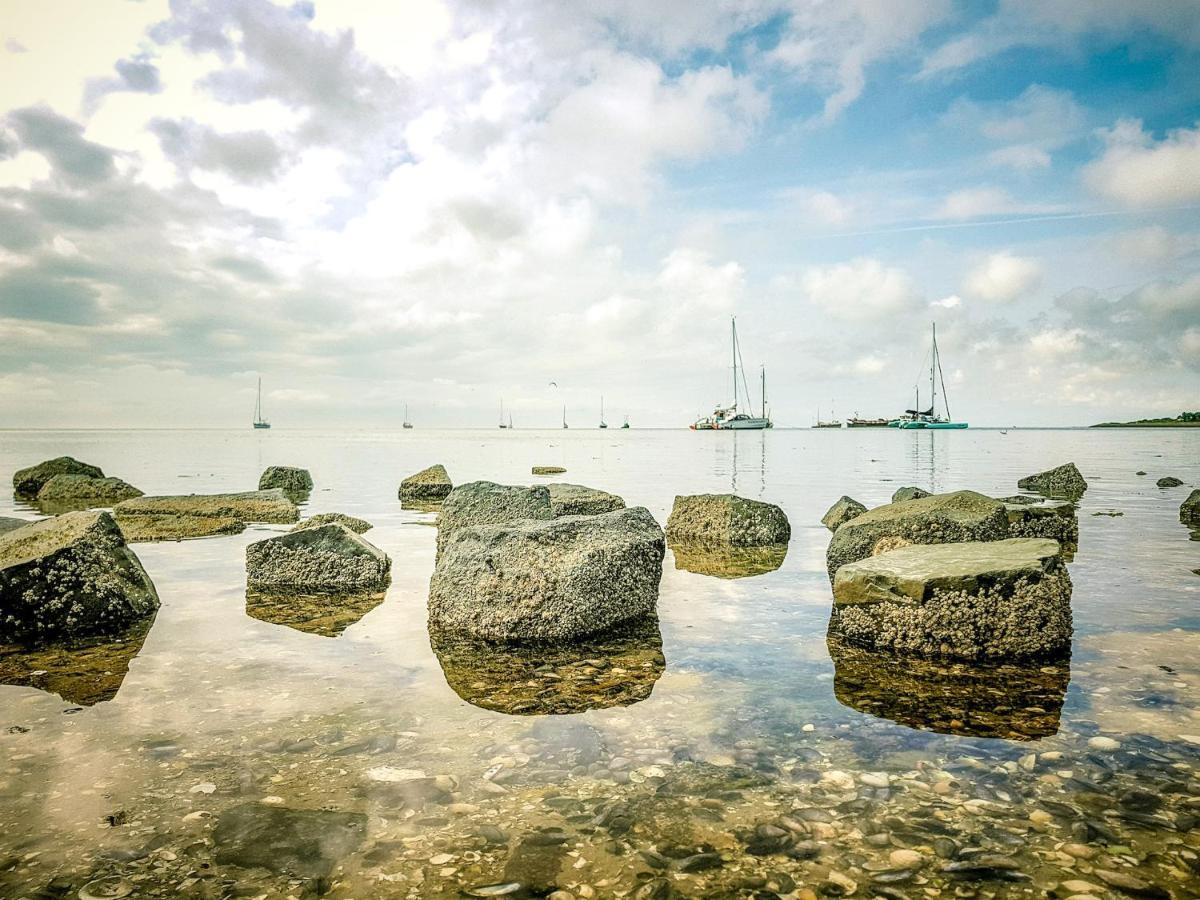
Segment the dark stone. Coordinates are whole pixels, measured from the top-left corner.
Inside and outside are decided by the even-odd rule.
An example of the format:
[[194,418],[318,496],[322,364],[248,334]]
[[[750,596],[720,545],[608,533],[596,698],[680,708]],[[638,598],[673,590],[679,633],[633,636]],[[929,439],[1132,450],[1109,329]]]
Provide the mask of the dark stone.
[[83,475],[92,478],[104,478],[103,471],[98,467],[84,463],[68,456],[64,456],[42,462],[34,466],[19,470],[13,476],[14,493],[18,496],[29,499],[35,498],[40,490],[53,476],[61,474]]
[[323,878],[328,876],[339,861],[361,845],[366,834],[367,818],[364,814],[318,810],[299,810],[253,803],[246,803],[228,809],[220,815],[213,833],[217,862],[250,868],[261,867],[276,873],[306,878]]

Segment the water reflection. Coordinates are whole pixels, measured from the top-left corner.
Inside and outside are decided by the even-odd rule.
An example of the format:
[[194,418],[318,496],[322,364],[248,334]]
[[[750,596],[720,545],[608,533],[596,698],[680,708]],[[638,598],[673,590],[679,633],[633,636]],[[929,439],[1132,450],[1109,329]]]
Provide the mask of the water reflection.
[[847,707],[915,729],[964,736],[1028,741],[1048,737],[1058,732],[1062,707],[1070,679],[1070,662],[1047,665],[977,665],[894,656],[853,647],[830,635],[826,641],[834,664],[834,693],[837,700]]
[[384,601],[385,592],[362,592],[348,595],[279,593],[246,591],[246,613],[254,619],[291,628],[302,632],[328,637],[337,637]]
[[759,547],[739,547],[728,544],[685,542],[674,542],[669,545],[674,557],[676,569],[724,579],[735,579],[761,575],[779,569],[785,560],[788,550],[788,544],[778,544]]
[[448,685],[465,701],[483,709],[517,715],[566,715],[590,710],[632,705],[648,698],[666,666],[658,617],[650,616],[611,632],[568,646],[511,646],[491,644],[431,633],[431,645],[441,665]]
[[114,699],[127,675],[131,661],[141,651],[153,622],[153,616],[115,637],[100,637],[36,648],[0,644],[0,684],[35,688],[59,696],[69,703],[87,706]]

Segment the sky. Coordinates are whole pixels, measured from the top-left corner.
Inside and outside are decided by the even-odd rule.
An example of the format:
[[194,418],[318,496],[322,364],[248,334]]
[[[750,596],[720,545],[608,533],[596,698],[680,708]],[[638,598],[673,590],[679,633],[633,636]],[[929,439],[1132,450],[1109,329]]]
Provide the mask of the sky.
[[935,320],[952,417],[979,425],[1078,425],[1200,409],[1200,0],[588,0],[299,0],[0,0],[0,427],[249,427],[258,377],[274,427],[398,428],[407,405],[416,427],[494,425],[502,402],[518,427],[557,426],[564,405],[575,428],[597,424],[602,394],[610,423],[680,427],[732,399],[728,321],[735,316],[756,412],[761,370],[776,424],[807,426],[818,415],[894,416],[928,391],[926,361]]

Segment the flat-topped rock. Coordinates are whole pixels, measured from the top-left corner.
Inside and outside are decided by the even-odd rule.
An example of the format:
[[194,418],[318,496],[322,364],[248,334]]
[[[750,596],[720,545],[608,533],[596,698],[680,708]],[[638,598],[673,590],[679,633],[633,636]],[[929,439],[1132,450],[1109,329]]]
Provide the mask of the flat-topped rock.
[[129,541],[178,540],[188,538],[237,533],[243,530],[248,522],[293,523],[299,518],[297,506],[279,488],[270,490],[223,494],[201,494],[162,496],[144,496],[121,502],[113,508],[117,522]]
[[563,483],[547,484],[553,516],[558,517],[569,515],[593,515],[625,508],[625,501],[617,495],[582,485]]
[[324,592],[351,591],[380,587],[389,580],[391,561],[382,551],[342,524],[332,523],[291,532],[250,544],[246,549],[247,585],[258,590],[267,589]]
[[666,530],[667,536],[674,543],[712,542],[716,544],[743,547],[785,544],[789,541],[791,532],[788,520],[781,508],[773,504],[744,498],[731,494],[676,495]]
[[551,465],[535,465],[531,467],[531,474],[545,476],[550,475],[563,474],[568,470],[564,467]]
[[63,474],[73,474],[96,478],[104,477],[102,470],[98,467],[77,460],[68,456],[64,456],[42,462],[14,472],[13,481],[14,492],[17,496],[30,499],[35,498],[46,482],[56,475]]
[[932,496],[931,492],[915,486],[905,486],[896,490],[893,494],[891,500],[893,503],[922,498]]
[[357,534],[363,534],[374,526],[365,520],[342,513],[330,512],[312,516],[296,524],[291,530],[297,531],[329,524],[342,524]]
[[844,495],[833,504],[821,519],[822,524],[831,531],[836,531],[839,526],[867,511],[867,507],[858,501]]
[[1020,479],[1017,484],[1020,489],[1032,491],[1051,497],[1063,499],[1079,499],[1089,486],[1074,463],[1069,462],[1060,466]]
[[907,546],[839,567],[834,583],[834,608],[830,632],[858,646],[892,652],[980,661],[1058,657],[1069,652],[1072,630],[1071,583],[1055,540],[1033,538],[1015,538],[998,541]]
[[85,502],[97,505],[112,505],[121,501],[142,496],[144,492],[115,477],[94,477],[77,474],[61,474],[51,477],[38,491],[36,499],[39,503],[54,502]]
[[1009,537],[1049,538],[1058,541],[1064,550],[1070,551],[1078,545],[1079,528],[1075,505],[1072,501],[1022,497],[999,498],[1004,505],[1009,524]]
[[655,612],[665,550],[662,531],[646,508],[636,507],[590,516],[568,516],[548,521],[533,519],[458,527],[445,538],[431,582],[428,608],[430,629],[498,642],[563,642],[597,634],[623,622]]
[[[1195,489],[1190,494],[1183,502],[1180,507],[1180,519],[1183,524],[1200,526],[1200,489]],[[4,527],[0,524],[0,528]]]
[[831,582],[841,565],[910,544],[930,544],[998,540],[1008,536],[1008,518],[1004,505],[998,501],[972,491],[959,491],[876,507],[843,524],[834,534],[827,549],[827,569]]
[[287,494],[298,495],[308,494],[313,488],[313,481],[311,475],[307,469],[287,466],[269,466],[260,476],[258,487],[260,491],[274,489],[280,489]]
[[521,486],[503,485],[485,481],[476,481],[456,486],[446,497],[439,515],[437,545],[439,554],[446,541],[459,528],[475,525],[494,524],[524,519],[548,520],[554,517],[547,486]]
[[404,479],[399,486],[398,499],[425,503],[443,501],[454,487],[444,466],[440,464],[435,464]]
[[113,634],[153,614],[159,606],[158,594],[135,554],[127,547],[121,532],[109,513],[80,511],[42,520],[0,533],[0,643],[15,642],[25,643],[100,634]]

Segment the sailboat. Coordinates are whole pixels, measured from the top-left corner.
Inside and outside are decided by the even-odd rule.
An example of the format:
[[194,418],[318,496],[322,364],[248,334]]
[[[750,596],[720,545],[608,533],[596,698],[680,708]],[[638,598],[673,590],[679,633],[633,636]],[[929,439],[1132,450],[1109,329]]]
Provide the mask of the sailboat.
[[565,413],[566,408],[564,404],[562,414],[562,429],[568,429],[568,426]]
[[602,394],[601,398],[600,409],[600,421],[599,428],[604,429],[608,428],[604,415],[604,400]]
[[412,423],[409,421],[408,412],[408,407],[405,403],[405,409],[404,418],[402,426],[405,429],[412,429],[413,427]]
[[504,429],[509,428],[511,423],[511,415],[510,418],[510,424],[506,424],[504,418],[504,414],[503,401],[501,398],[500,405],[500,415],[499,428]]
[[[917,402],[914,409],[908,409],[903,416],[889,423],[890,426],[906,429],[964,429],[968,427],[968,422],[956,422],[951,419],[947,396],[936,337],[936,323],[932,323],[932,343],[930,369],[930,404],[927,410],[920,410],[919,393],[919,386],[917,390]],[[938,415],[937,410],[937,386],[941,385],[945,415]]]
[[819,409],[818,407],[816,423],[813,428],[824,429],[833,428],[838,429],[842,428],[842,423],[836,419],[836,416],[831,407],[831,415],[833,418],[829,421],[821,421]]
[[258,382],[257,398],[253,426],[254,429],[270,429],[271,425],[269,421],[264,418],[262,412],[261,383],[261,377],[259,377]]
[[621,429],[629,429],[630,427],[628,416],[625,415],[623,424]]
[[[759,430],[772,428],[773,424],[767,413],[765,389],[765,367],[762,376],[762,416],[755,416],[746,384],[743,364],[736,329],[736,318],[731,316],[731,349],[733,364],[733,376],[734,398],[730,406],[717,407],[711,415],[698,420],[689,427],[693,430]],[[739,389],[739,368],[741,368],[741,384],[745,394],[748,413],[738,411]]]

